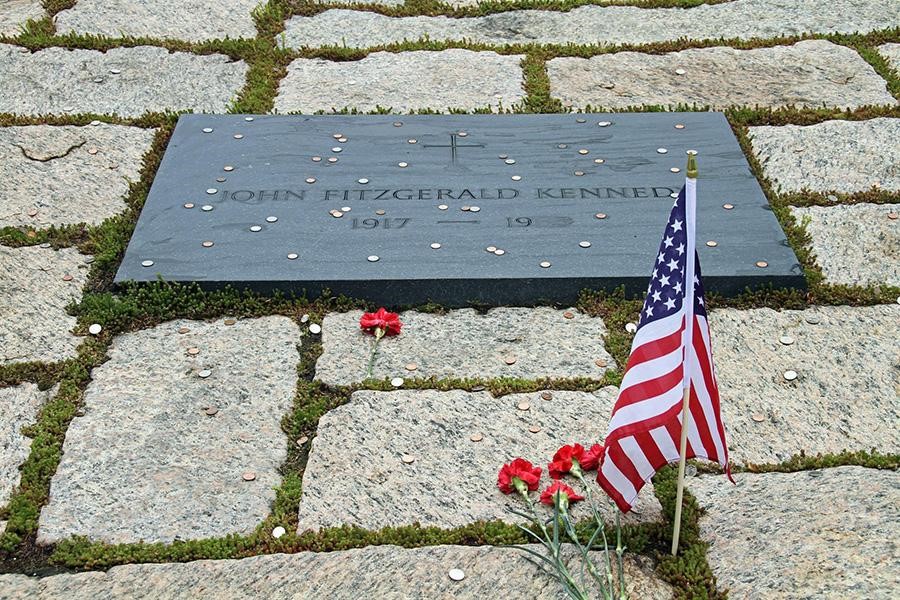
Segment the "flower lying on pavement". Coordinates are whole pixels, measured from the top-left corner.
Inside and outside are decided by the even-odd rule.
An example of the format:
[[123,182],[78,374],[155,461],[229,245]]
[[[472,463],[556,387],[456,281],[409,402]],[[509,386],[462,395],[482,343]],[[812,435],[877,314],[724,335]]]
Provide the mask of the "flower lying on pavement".
[[566,510],[569,504],[584,500],[584,496],[579,495],[569,486],[559,481],[556,481],[541,493],[540,500],[541,503],[551,506],[558,500],[561,513]]
[[401,334],[402,323],[399,318],[399,314],[388,311],[382,307],[373,313],[364,313],[360,319],[360,327],[366,332],[374,335],[379,338],[384,335],[392,336]]
[[499,473],[497,483],[500,490],[505,494],[510,494],[516,491],[525,495],[528,491],[534,491],[538,489],[541,472],[541,468],[533,466],[530,462],[522,458],[517,458],[507,464],[504,464]]

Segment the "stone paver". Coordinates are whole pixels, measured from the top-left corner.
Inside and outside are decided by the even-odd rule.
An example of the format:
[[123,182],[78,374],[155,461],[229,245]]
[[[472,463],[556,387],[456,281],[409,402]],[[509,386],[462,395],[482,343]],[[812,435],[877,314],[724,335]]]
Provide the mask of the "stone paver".
[[688,50],[660,55],[626,52],[583,58],[555,58],[546,63],[552,94],[568,107],[586,107],[615,109],[645,105],[673,106],[680,103],[723,108],[734,105],[777,107],[789,105],[817,107],[828,106],[853,108],[873,104],[895,105],[897,101],[888,93],[884,80],[852,49],[821,40],[807,40],[788,46],[743,50],[721,47]]
[[[15,386],[0,388],[0,450],[0,507],[6,505],[14,488],[18,485],[20,477],[19,468],[28,457],[31,445],[31,439],[22,433],[22,428],[34,424],[40,409],[53,392],[41,392],[37,385],[32,383],[23,383]],[[0,534],[4,528],[0,526]]]
[[[883,305],[870,307],[819,307],[802,311],[775,311],[767,308],[748,310],[725,309],[712,311],[710,325],[725,427],[732,461],[739,463],[777,463],[803,451],[808,455],[875,448],[884,453],[900,452],[900,371],[900,362],[896,341],[900,332],[900,305]],[[784,372],[794,370],[799,376],[791,382],[784,379]]]
[[76,322],[76,318],[68,315],[66,309],[70,302],[80,301],[82,289],[87,279],[89,258],[72,248],[57,250],[40,247],[11,248],[0,245],[0,364],[35,361],[54,362],[73,357],[81,339],[70,333]]
[[852,466],[785,474],[736,474],[736,487],[718,477],[703,476],[689,480],[688,487],[707,511],[700,521],[701,534],[710,544],[707,557],[720,589],[728,588],[730,598],[835,599],[851,597],[884,600],[895,598],[900,582],[897,566],[900,562],[900,522],[897,518],[897,508],[900,504],[900,473]]
[[229,38],[254,38],[258,34],[252,17],[252,10],[263,0],[220,0],[213,2],[198,0],[79,0],[74,6],[57,14],[55,20],[58,34],[73,33],[114,37],[132,36],[182,40],[196,42],[210,39]]
[[864,121],[829,121],[809,126],[765,126],[748,128],[755,153],[761,161],[766,176],[773,181],[781,192],[797,192],[805,189],[818,192],[835,191],[849,193],[863,191],[876,187],[887,190],[900,190],[900,146],[896,143],[900,136],[900,118],[876,118]]
[[438,52],[424,51],[397,53],[377,52],[355,62],[334,62],[318,59],[297,59],[289,65],[287,75],[281,82],[274,106],[276,112],[330,112],[348,108],[372,112],[379,108],[389,108],[396,113],[405,113],[421,109],[444,111],[451,108],[470,111],[489,107],[495,111],[510,108],[523,100],[521,55],[502,56],[493,52],[476,52],[460,49],[453,49]]
[[877,47],[878,52],[887,59],[888,63],[896,72],[900,73],[900,43],[888,43]]
[[224,112],[243,86],[248,67],[243,61],[235,61],[224,55],[198,55],[180,52],[170,52],[163,48],[147,46],[128,48],[114,48],[106,52],[90,50],[71,50],[54,47],[31,53],[26,49],[0,43],[0,95],[0,111],[28,115],[93,113],[134,117],[149,111],[165,111],[192,110],[196,112]]
[[[370,529],[419,523],[424,526],[458,527],[482,520],[518,521],[506,509],[520,503],[499,491],[495,483],[501,465],[519,455],[544,468],[542,488],[550,482],[545,466],[560,445],[578,442],[584,445],[602,442],[616,392],[611,386],[595,393],[554,391],[550,400],[543,399],[540,393],[516,394],[495,398],[487,392],[417,390],[388,392],[356,391],[348,403],[328,412],[320,420],[303,479],[303,491],[299,511],[299,531],[347,524]],[[625,522],[659,521],[661,509],[650,484],[641,491],[637,512],[626,515]],[[590,484],[607,516],[615,510],[589,476]],[[585,507],[576,505],[572,513],[579,518],[589,513]]]
[[[116,338],[109,350],[109,361],[94,369],[84,397],[85,415],[74,418],[68,429],[61,462],[51,482],[49,502],[40,513],[38,543],[51,543],[76,535],[113,543],[145,541],[156,542],[223,536],[230,533],[249,534],[268,513],[281,477],[277,471],[286,456],[286,441],[279,422],[291,405],[295,390],[299,328],[287,317],[267,317],[234,323],[175,321]],[[256,474],[253,481],[244,481],[244,473]]]
[[900,25],[900,10],[894,0],[836,0],[829,2],[829,11],[821,11],[818,0],[738,0],[731,2],[687,8],[650,9],[631,6],[584,6],[567,12],[534,10],[509,11],[474,18],[420,17],[393,18],[369,12],[334,9],[310,17],[294,16],[286,23],[286,44],[293,48],[321,46],[373,47],[426,37],[433,41],[454,40],[490,44],[640,44],[678,40],[684,38],[696,40],[730,38],[748,39],[793,36],[809,33],[861,33]]
[[33,126],[0,128],[0,196],[3,200],[0,226],[29,226],[37,228],[80,223],[96,224],[126,209],[125,199],[130,183],[139,179],[143,156],[150,148],[156,130],[103,124],[94,126]]
[[896,217],[899,211],[897,205],[879,205],[863,203],[852,205],[838,205],[826,207],[791,207],[792,214],[799,222],[806,223],[806,229],[811,238],[812,249],[828,283],[854,285],[900,285],[900,221]]
[[14,36],[19,34],[22,26],[30,19],[37,20],[44,17],[44,10],[40,0],[0,0],[0,35]]
[[[524,552],[514,548],[441,546],[407,549],[394,546],[371,546],[365,548],[334,552],[260,555],[239,560],[207,560],[184,563],[126,565],[114,567],[108,571],[56,575],[40,579],[19,575],[0,575],[0,600],[27,597],[34,600],[50,600],[76,598],[128,599],[145,596],[149,589],[157,599],[199,599],[234,600],[246,598],[356,600],[364,596],[381,600],[470,600],[502,596],[509,600],[565,600],[560,584],[528,561]],[[672,589],[655,576],[651,559],[626,555],[626,584],[629,598],[664,600],[672,597]],[[460,582],[448,578],[448,570],[460,568],[466,576]]]
[[[455,310],[443,315],[406,311],[399,316],[404,325],[402,335],[383,339],[379,345],[373,367],[373,377],[380,379],[388,377],[485,378],[515,377],[528,379],[581,377],[599,379],[616,364],[602,345],[607,330],[601,318],[593,318],[574,310],[561,311],[548,308],[495,308],[480,316],[474,309]],[[332,385],[348,385],[365,379],[373,337],[360,331],[359,322],[362,311],[328,314],[323,321],[323,353],[316,363],[316,378]]]

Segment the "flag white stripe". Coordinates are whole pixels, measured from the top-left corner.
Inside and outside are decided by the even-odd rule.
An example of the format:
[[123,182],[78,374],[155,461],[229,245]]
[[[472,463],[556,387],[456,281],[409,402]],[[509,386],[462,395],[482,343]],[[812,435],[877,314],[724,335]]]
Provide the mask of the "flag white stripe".
[[644,362],[629,369],[624,376],[620,386],[620,390],[624,390],[635,385],[641,384],[669,373],[677,368],[681,365],[683,354],[682,349],[680,346],[668,354]]
[[628,436],[618,441],[623,451],[628,455],[641,478],[645,481],[649,480],[655,472],[655,470],[646,457],[643,451],[633,436]]
[[619,469],[614,463],[614,460],[608,456],[604,461],[601,469],[604,476],[615,488],[629,504],[633,502],[637,495],[637,491],[628,479]]
[[663,427],[658,427],[653,429],[649,433],[655,442],[658,449],[668,462],[679,460],[679,451],[667,428]]
[[[704,446],[695,422],[693,413],[691,411],[689,425],[687,431],[688,440],[695,453],[703,452]],[[692,372],[696,373],[699,367],[695,360],[689,367]],[[680,423],[683,423],[683,412],[679,412],[678,419]]]
[[702,414],[715,446],[716,456],[721,460],[725,455],[716,420],[714,411],[709,393],[702,378],[702,373],[698,370],[694,373],[698,373],[693,382],[696,393],[702,410]]
[[677,332],[681,328],[683,319],[683,310],[653,322],[647,323],[636,332],[632,345],[632,351],[649,342],[652,342]]
[[659,395],[621,408],[614,414],[610,422],[608,435],[612,434],[618,428],[655,417],[665,412],[683,400],[683,389],[682,385],[677,385]]

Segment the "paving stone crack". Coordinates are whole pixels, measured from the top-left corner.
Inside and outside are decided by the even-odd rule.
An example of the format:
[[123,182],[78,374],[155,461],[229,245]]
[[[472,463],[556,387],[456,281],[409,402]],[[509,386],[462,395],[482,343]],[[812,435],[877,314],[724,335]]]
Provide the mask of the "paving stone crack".
[[22,153],[27,159],[39,162],[49,162],[58,159],[67,157],[72,151],[85,145],[88,141],[84,140],[77,144],[71,146],[62,154],[44,157],[32,156],[24,146],[17,144],[12,144],[16,147],[19,148]]

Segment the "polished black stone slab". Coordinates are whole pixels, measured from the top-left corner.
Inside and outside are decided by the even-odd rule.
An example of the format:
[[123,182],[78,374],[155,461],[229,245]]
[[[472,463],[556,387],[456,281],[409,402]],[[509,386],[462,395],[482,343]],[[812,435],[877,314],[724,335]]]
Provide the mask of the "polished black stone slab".
[[672,199],[683,184],[687,149],[698,150],[698,245],[707,290],[730,294],[772,283],[777,287],[804,287],[801,269],[723,114],[717,113],[636,113],[577,115],[261,116],[229,115],[183,115],[178,122],[115,281],[195,281],[207,289],[230,285],[262,291],[280,290],[315,296],[325,290],[395,306],[433,301],[452,306],[472,304],[528,304],[543,301],[572,302],[583,288],[613,288],[623,285],[634,295],[645,290]]

